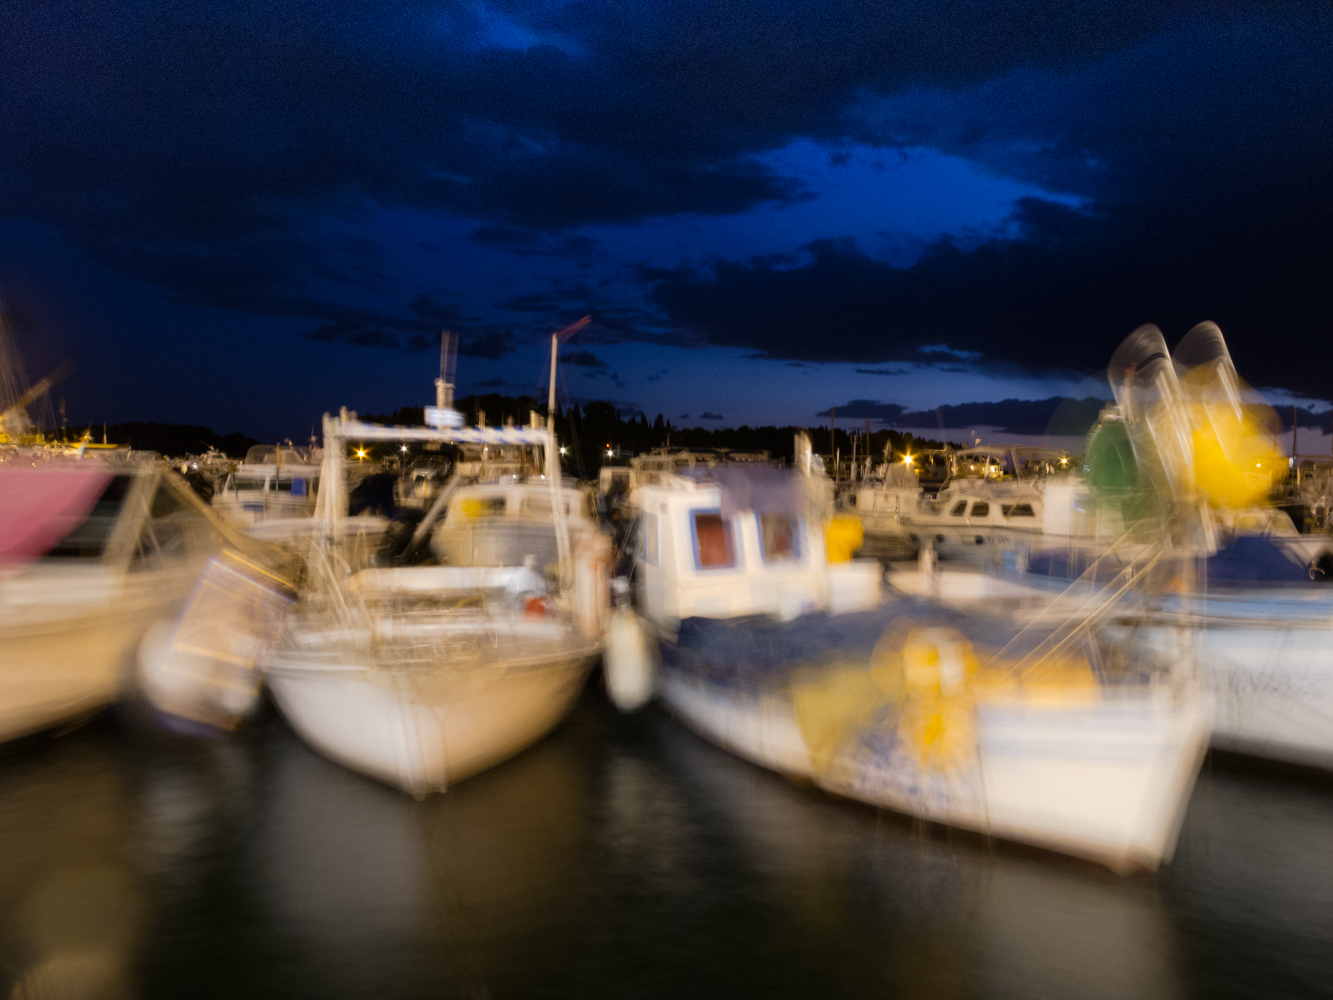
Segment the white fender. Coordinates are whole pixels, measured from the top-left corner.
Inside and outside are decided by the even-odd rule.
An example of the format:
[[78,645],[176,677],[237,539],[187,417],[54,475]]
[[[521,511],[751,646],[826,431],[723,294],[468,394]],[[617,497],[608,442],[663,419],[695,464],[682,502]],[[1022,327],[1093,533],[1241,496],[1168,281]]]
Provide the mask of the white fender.
[[657,649],[655,640],[648,632],[636,612],[628,606],[621,606],[613,613],[604,648],[604,672],[608,693],[614,705],[622,712],[629,713],[643,708],[653,697],[657,670]]

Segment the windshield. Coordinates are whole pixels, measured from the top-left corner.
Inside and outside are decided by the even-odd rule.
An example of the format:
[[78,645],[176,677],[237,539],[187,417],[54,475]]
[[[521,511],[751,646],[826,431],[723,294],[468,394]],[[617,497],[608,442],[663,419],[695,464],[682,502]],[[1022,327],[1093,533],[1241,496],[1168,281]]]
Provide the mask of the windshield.
[[[244,460],[245,464],[277,464],[279,449],[276,445],[255,445],[248,450]],[[281,449],[281,465],[300,465],[309,464],[309,458],[303,451],[290,447],[285,446]]]
[[129,475],[114,476],[85,519],[45,554],[44,559],[96,559],[102,556],[119,517],[133,477]]

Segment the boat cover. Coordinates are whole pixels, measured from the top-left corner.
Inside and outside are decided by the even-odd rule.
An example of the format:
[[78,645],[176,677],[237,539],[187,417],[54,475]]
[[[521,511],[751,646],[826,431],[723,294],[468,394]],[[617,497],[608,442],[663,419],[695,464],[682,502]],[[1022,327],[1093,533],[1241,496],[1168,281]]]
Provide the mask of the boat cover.
[[[1232,587],[1266,583],[1312,584],[1310,565],[1281,543],[1281,539],[1273,536],[1243,535],[1237,537],[1198,565],[1198,578],[1210,587]],[[1093,551],[1082,549],[1058,548],[1031,553],[1027,563],[1027,573],[1034,576],[1066,580],[1079,579],[1091,567],[1096,557]],[[1098,583],[1107,583],[1121,570],[1121,564],[1115,558],[1102,558],[1089,578]]]
[[1281,544],[1276,537],[1256,535],[1241,535],[1206,560],[1206,579],[1209,585],[1235,586],[1262,582],[1311,583],[1312,579],[1309,565]]
[[0,466],[0,565],[25,562],[46,552],[82,522],[106,488],[112,477],[111,471],[97,464],[31,466],[6,463]]
[[1090,582],[1109,583],[1123,568],[1118,559],[1111,557],[1098,558],[1098,554],[1090,550],[1074,548],[1058,548],[1033,552],[1027,560],[1027,572],[1031,575],[1070,580],[1083,578],[1086,573]]
[[[892,599],[869,611],[843,614],[810,613],[785,621],[764,614],[721,619],[695,617],[682,620],[676,642],[662,644],[663,666],[683,670],[718,684],[749,687],[783,684],[792,671],[813,666],[854,663],[865,666],[881,637],[915,628],[950,627],[967,637],[978,649],[999,649],[1015,635],[1018,629],[1002,621],[973,614],[966,615],[939,604],[916,599]],[[1035,633],[1024,637],[1025,649],[1045,637]]]

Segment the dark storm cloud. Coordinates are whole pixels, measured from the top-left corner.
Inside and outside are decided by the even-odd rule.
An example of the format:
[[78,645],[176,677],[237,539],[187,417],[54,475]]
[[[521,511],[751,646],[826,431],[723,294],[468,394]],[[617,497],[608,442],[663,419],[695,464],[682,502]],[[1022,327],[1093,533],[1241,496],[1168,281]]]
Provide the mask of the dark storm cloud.
[[588,351],[576,351],[560,356],[559,360],[563,363],[574,366],[598,369],[603,369],[607,367],[606,363]]
[[1028,435],[1083,435],[1092,427],[1106,403],[1091,396],[1078,401],[1058,396],[1042,400],[1007,399],[999,402],[984,402],[942,406],[932,410],[908,411],[900,405],[872,400],[856,400],[819,413],[819,417],[829,417],[832,412],[835,417],[876,420],[887,426],[918,428],[958,429],[980,426],[996,427],[1004,433]]
[[314,215],[346,216],[365,203],[452,211],[510,227],[507,234],[683,212],[729,213],[806,196],[799,182],[778,176],[752,156],[801,135],[836,136],[852,99],[921,83],[954,85],[982,80],[1016,65],[1058,66],[1112,50],[1157,28],[1164,15],[1143,5],[1029,3],[1015,9],[960,10],[936,5],[733,4],[721,11],[709,5],[606,4],[589,1],[522,10],[473,4],[181,5],[153,8],[111,4],[5,5],[0,21],[0,210],[53,224],[103,263],[166,288],[181,301],[264,313],[320,266],[356,281],[309,222]]
[[948,239],[932,244],[914,266],[894,269],[847,241],[818,241],[797,268],[765,261],[725,261],[652,273],[653,297],[668,316],[714,343],[761,349],[772,357],[856,361],[922,360],[921,347],[939,343],[1031,367],[1101,371],[1116,343],[1142,321],[1156,321],[1173,339],[1205,317],[1220,323],[1243,374],[1252,381],[1329,395],[1324,373],[1333,361],[1333,328],[1327,305],[1333,292],[1333,200],[1328,179],[1333,173],[1333,46],[1327,9],[1273,20],[1236,16],[1205,25],[1183,23],[1097,61],[1057,72],[1027,68],[973,88],[923,89],[866,102],[848,116],[864,124],[850,130],[865,142],[927,146],[966,158],[990,170],[1086,198],[1085,211],[1036,197],[1022,201],[1003,234],[966,248]]
[[556,238],[542,231],[512,226],[498,225],[488,225],[474,228],[471,239],[479,245],[507,251],[521,257],[544,256],[587,260],[595,249],[596,241],[586,236],[567,236]]
[[591,325],[576,334],[581,343],[616,343],[634,341],[681,347],[703,347],[701,339],[664,320],[661,315],[634,302],[627,303],[605,294],[589,283],[555,279],[548,282],[547,290],[519,295],[495,304],[505,311],[531,315],[533,319],[524,321],[527,329],[533,336],[546,335],[583,315],[593,316]]
[[308,302],[283,303],[281,315],[316,316],[325,320],[319,327],[304,334],[307,339],[319,342],[345,342],[361,346],[416,351],[439,350],[441,331],[447,327],[459,335],[458,353],[463,356],[490,359],[496,359],[516,349],[514,331],[481,324],[456,309],[423,294],[413,301],[408,309],[413,315],[407,317],[385,314],[370,310]]
[[[162,288],[177,302],[309,321],[312,339],[424,350],[445,324],[463,332],[463,352],[495,358],[560,315],[598,314],[591,338],[740,345],[785,360],[922,361],[921,347],[940,345],[1030,367],[1098,370],[1127,331],[1150,319],[1175,336],[1206,317],[1219,322],[1249,380],[1326,394],[1333,339],[1326,313],[1332,290],[1333,52],[1329,9],[1037,2],[1003,5],[817,3],[617,4],[590,1],[532,6],[465,4],[214,5],[10,4],[0,8],[0,212],[52,225],[99,263]],[[590,289],[517,294],[503,306],[534,317],[511,335],[481,320],[346,306],[346,301],[411,299],[372,241],[340,233],[374,207],[453,213],[476,221],[472,241],[527,257],[589,258],[598,250],[569,228],[681,213],[723,214],[813,197],[807,181],[780,176],[759,157],[800,137],[830,143],[830,165],[844,164],[849,143],[937,149],[997,174],[1084,199],[1083,211],[1037,197],[1024,201],[1000,236],[935,243],[914,266],[894,269],[848,241],[819,240],[799,260],[729,261],[645,272],[657,314]]]
[[1293,416],[1300,427],[1318,428],[1327,434],[1333,432],[1333,409],[1317,413],[1307,408],[1298,408],[1294,415],[1291,407],[1276,407],[1283,431],[1291,431]]
[[459,355],[494,360],[514,350],[514,338],[511,330],[500,331],[492,329],[479,334],[461,338],[459,346]]
[[911,267],[899,268],[871,258],[850,241],[817,241],[802,267],[777,269],[764,262],[719,262],[706,269],[683,268],[647,272],[652,297],[670,318],[714,343],[762,350],[772,357],[817,361],[877,362],[932,359],[920,348],[941,343],[980,355],[982,360],[1018,363],[1029,368],[1102,372],[1116,344],[1142,321],[1158,322],[1172,342],[1203,318],[1219,322],[1242,374],[1252,382],[1328,394],[1325,373],[1333,362],[1333,335],[1327,306],[1333,291],[1333,203],[1296,194],[1267,197],[1262,211],[1235,192],[1222,211],[1217,205],[1164,204],[1099,206],[1085,213],[1038,199],[1024,199],[1013,218],[1020,235],[961,250],[946,239],[936,243]]

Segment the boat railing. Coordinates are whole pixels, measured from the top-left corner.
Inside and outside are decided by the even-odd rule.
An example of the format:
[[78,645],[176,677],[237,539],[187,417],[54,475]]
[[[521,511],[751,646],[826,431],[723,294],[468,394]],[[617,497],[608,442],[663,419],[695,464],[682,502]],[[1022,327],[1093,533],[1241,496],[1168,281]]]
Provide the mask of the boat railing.
[[[355,413],[343,408],[337,416],[324,415],[324,465],[315,516],[323,519],[329,530],[326,544],[339,545],[342,539],[339,523],[347,510],[346,486],[342,475],[345,447],[349,441],[437,442],[444,444],[469,444],[502,447],[541,447],[545,454],[545,480],[551,494],[551,504],[562,587],[572,581],[572,564],[567,511],[560,501],[559,492],[563,485],[559,462],[559,453],[553,428],[535,425],[528,427],[462,427],[462,415],[453,410],[430,408],[431,426],[386,426],[359,421]],[[456,474],[441,492],[412,537],[412,545],[418,545],[443,512],[460,483]]]
[[[1125,598],[1151,581],[1168,552],[1161,541],[1137,553],[1137,557],[1121,563],[1122,548],[1130,543],[1130,535],[1123,535],[1090,561],[1089,565],[1064,591],[1035,613],[1030,615],[1023,626],[989,661],[994,665],[1002,665],[1023,646],[1034,630],[1050,630],[1034,647],[1003,668],[1011,674],[1021,677],[1024,671],[1061,659],[1116,614]],[[1103,584],[1099,578],[1107,569],[1117,567],[1114,575]]]

